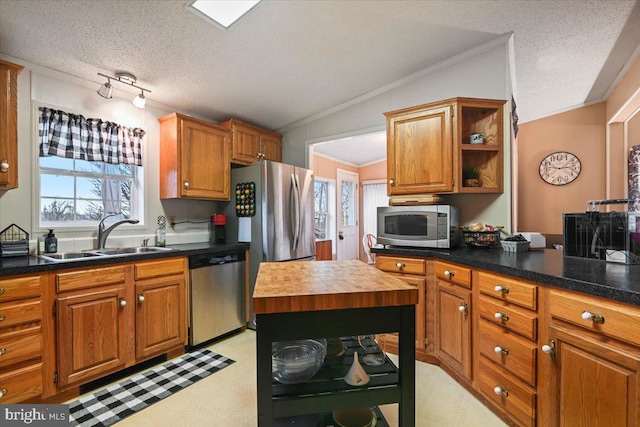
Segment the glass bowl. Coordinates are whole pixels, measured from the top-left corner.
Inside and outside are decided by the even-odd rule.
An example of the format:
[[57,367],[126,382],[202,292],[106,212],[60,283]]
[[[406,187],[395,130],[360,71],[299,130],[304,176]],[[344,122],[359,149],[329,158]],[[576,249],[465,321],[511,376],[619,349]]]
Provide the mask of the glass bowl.
[[272,374],[274,379],[279,382],[285,384],[294,384],[307,381],[315,375],[323,364],[326,354],[326,340],[320,339],[308,339],[304,340],[278,342],[272,343]]

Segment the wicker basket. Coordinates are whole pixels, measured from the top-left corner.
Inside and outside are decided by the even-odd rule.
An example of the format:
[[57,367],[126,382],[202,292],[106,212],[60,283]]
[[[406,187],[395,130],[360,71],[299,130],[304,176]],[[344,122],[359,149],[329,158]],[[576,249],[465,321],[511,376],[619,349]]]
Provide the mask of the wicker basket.
[[500,230],[490,231],[483,231],[475,232],[467,231],[463,230],[463,239],[466,244],[473,247],[490,247],[498,245],[500,242]]

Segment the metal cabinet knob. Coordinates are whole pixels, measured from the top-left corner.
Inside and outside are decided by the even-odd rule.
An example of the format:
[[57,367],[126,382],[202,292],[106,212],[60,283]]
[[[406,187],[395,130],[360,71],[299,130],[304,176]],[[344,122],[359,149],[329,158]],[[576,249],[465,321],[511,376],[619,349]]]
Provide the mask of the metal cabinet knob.
[[185,189],[188,189],[190,185],[188,181],[184,181],[183,185]]
[[142,294],[138,294],[138,302],[140,303],[144,302],[145,298]]
[[493,289],[497,292],[500,292],[504,294],[508,294],[509,293],[509,289],[510,288],[506,287],[500,285],[498,285]]
[[0,391],[0,398],[1,398],[8,393],[8,390],[6,388],[2,388]]
[[497,385],[493,390],[495,394],[505,396],[503,397],[508,397],[509,394],[508,391]]
[[508,349],[504,348],[500,346],[496,346],[494,349],[494,351],[496,354],[500,354],[500,353],[504,355],[508,355],[509,353]]
[[595,323],[604,323],[605,320],[603,316],[599,314],[587,311],[584,311],[581,316],[584,321],[592,320]]
[[0,348],[0,356],[4,355],[7,351],[6,348]]
[[5,319],[5,315],[0,315],[0,321],[4,321]]
[[500,312],[496,312],[494,315],[494,317],[498,320],[502,320],[507,321],[509,320],[509,316],[506,314]]
[[552,349],[552,347],[546,344],[542,346],[542,351],[545,353],[551,353]]
[[2,295],[6,292],[5,288],[0,288],[0,295]]
[[389,183],[391,186],[395,185],[395,181],[394,179],[390,179],[389,182]]
[[119,304],[121,308],[125,307],[127,304],[126,300],[124,298],[120,298],[119,300]]
[[455,272],[450,270],[445,270],[443,274],[447,277],[450,278],[454,277],[455,276]]
[[460,312],[465,314],[466,316],[468,313],[468,305],[467,303],[463,301],[459,306],[458,309]]
[[550,340],[548,344],[543,345],[541,348],[544,353],[548,354],[553,358],[555,358],[556,353],[555,342],[554,340]]
[[0,161],[0,172],[6,173],[8,170],[10,166],[10,165],[7,160],[4,159]]
[[403,269],[406,265],[407,264],[401,263],[397,263],[396,266],[399,269]]

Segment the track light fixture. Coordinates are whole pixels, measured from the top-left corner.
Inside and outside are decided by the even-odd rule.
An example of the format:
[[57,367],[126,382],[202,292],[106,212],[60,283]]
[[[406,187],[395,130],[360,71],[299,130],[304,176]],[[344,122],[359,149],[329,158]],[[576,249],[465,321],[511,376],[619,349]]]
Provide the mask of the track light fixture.
[[98,91],[99,95],[107,99],[113,98],[112,97],[113,88],[111,84],[111,80],[140,89],[141,93],[134,98],[133,103],[137,108],[144,108],[146,100],[144,94],[145,91],[151,93],[151,91],[136,85],[137,80],[136,76],[128,72],[116,72],[115,77],[99,73],[97,75],[107,78],[107,82],[102,85]]

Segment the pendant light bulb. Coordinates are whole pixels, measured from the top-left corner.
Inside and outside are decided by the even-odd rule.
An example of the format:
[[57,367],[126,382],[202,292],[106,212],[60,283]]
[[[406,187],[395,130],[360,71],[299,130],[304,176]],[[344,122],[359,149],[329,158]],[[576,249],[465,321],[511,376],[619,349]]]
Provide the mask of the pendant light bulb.
[[107,99],[111,99],[112,97],[113,88],[111,84],[109,78],[106,84],[105,82],[100,88],[97,93],[101,96]]
[[134,98],[133,103],[137,108],[144,108],[145,106],[146,100],[144,94],[144,90],[142,90],[141,93]]

